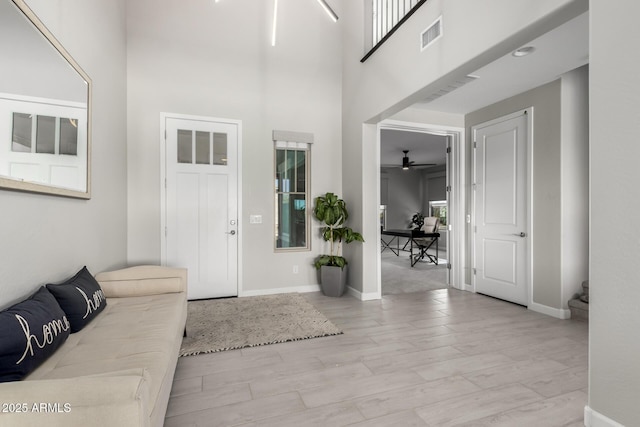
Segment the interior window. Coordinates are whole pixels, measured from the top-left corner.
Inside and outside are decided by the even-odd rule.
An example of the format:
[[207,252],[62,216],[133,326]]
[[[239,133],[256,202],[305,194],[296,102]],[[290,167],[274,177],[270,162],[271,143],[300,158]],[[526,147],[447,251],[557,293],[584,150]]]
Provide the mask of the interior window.
[[292,143],[276,141],[275,158],[275,231],[276,250],[297,249],[309,249],[309,235],[308,202],[310,150],[308,144]]
[[430,216],[439,218],[439,228],[442,229],[446,228],[448,223],[447,220],[447,200],[440,200],[438,201],[430,201],[429,204]]

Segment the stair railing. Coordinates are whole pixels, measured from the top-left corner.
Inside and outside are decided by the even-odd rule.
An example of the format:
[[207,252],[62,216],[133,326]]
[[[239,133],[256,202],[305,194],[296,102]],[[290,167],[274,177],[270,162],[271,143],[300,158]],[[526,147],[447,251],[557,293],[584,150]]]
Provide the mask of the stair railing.
[[372,0],[372,17],[373,21],[372,28],[372,48],[361,60],[362,63],[368,58],[419,8],[428,0]]

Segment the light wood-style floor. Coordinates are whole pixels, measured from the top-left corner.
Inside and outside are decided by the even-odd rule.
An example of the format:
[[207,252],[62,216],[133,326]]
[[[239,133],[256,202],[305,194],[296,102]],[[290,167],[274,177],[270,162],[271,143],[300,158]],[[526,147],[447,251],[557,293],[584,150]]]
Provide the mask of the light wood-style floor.
[[307,299],[344,331],[343,335],[181,358],[178,363],[165,427],[248,426],[463,426],[583,426],[583,411],[587,401],[587,355],[588,325],[585,321],[559,320],[529,311],[521,307],[480,295],[454,290],[437,290],[428,292],[385,296],[381,301],[361,302],[349,296],[330,298],[317,294],[305,294]]

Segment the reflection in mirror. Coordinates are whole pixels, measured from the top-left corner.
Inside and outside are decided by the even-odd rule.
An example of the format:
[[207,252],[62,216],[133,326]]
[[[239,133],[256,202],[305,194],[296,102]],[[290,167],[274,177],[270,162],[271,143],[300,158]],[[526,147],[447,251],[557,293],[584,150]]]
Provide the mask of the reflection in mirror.
[[77,155],[77,145],[78,141],[77,122],[75,119],[69,118],[60,118],[60,154],[65,155]]
[[12,151],[19,152],[31,152],[32,116],[28,114],[20,113],[13,113],[13,122],[12,145]]
[[56,118],[47,116],[37,116],[36,139],[36,152],[46,154],[55,154],[55,126]]
[[60,44],[49,32],[22,0],[0,0],[0,53],[6,66],[0,67],[0,187],[75,197],[90,198],[90,79]]

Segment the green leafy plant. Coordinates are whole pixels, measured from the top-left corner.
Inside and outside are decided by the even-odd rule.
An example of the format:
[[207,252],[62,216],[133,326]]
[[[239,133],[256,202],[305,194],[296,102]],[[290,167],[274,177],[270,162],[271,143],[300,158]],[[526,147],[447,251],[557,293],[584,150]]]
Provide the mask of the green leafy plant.
[[315,200],[314,213],[315,218],[322,222],[325,226],[321,228],[321,233],[324,240],[330,242],[330,254],[319,255],[314,264],[318,270],[323,266],[335,266],[343,268],[347,263],[346,259],[340,255],[342,242],[347,244],[355,241],[364,242],[363,236],[359,233],[344,225],[349,216],[345,202],[333,193],[329,192],[322,196],[318,196]]

